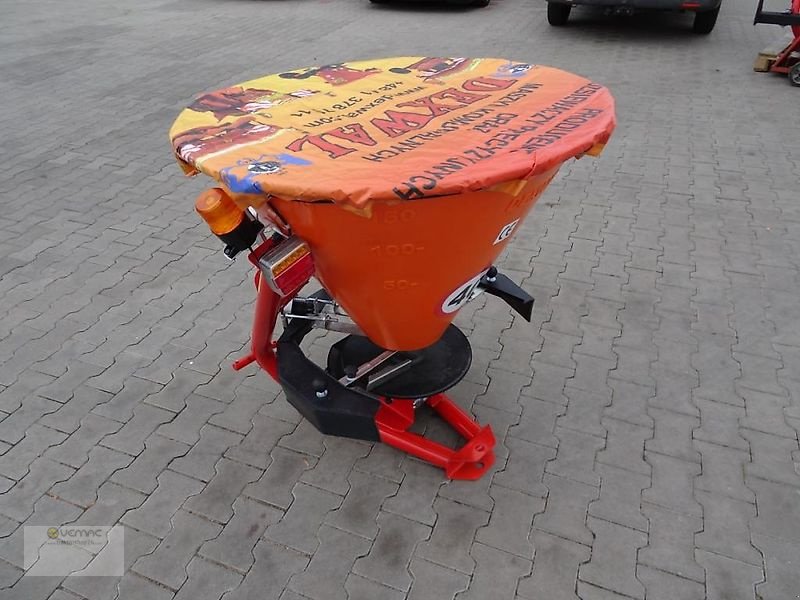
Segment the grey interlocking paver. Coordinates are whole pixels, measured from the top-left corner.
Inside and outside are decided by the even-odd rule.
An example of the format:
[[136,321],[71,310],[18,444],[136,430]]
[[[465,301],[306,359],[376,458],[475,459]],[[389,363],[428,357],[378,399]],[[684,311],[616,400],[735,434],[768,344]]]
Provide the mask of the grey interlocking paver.
[[476,542],[470,552],[476,563],[476,569],[468,589],[456,596],[456,600],[480,599],[492,597],[503,598],[513,598],[520,578],[528,574],[531,569],[531,561]]
[[288,548],[260,540],[252,551],[255,562],[239,586],[224,596],[224,600],[269,600],[288,597],[293,593],[287,589],[288,595],[282,595],[283,590],[291,577],[305,569],[309,561],[308,557]]
[[544,483],[548,489],[547,505],[545,510],[534,518],[533,524],[535,528],[586,545],[591,545],[593,538],[592,532],[585,525],[588,506],[599,495],[596,487],[565,478],[545,474]]
[[145,440],[145,450],[138,455],[130,465],[113,473],[110,480],[125,486],[148,494],[155,490],[157,483],[157,477],[169,464],[175,458],[186,454],[189,449],[188,445],[170,439],[157,434],[153,434]]
[[417,544],[429,538],[432,529],[428,526],[390,513],[380,512],[377,518],[378,533],[368,554],[355,562],[353,572],[366,578],[371,579],[389,587],[406,592],[410,589],[412,578],[407,571],[411,556]]
[[289,587],[305,596],[316,600],[339,599],[346,600],[348,596],[345,587],[345,581],[350,570],[357,557],[363,555],[369,548],[370,542],[360,537],[323,524],[318,531],[320,548],[313,555],[306,571],[293,577],[290,581]]
[[49,448],[43,455],[44,457],[61,463],[77,469],[87,461],[90,452],[100,440],[117,431],[122,427],[121,423],[90,413],[82,419],[79,427],[72,435],[59,445]]
[[792,486],[800,486],[800,475],[795,468],[792,455],[796,453],[800,447],[796,438],[791,439],[740,428],[740,434],[750,442],[752,463],[745,466],[745,474],[747,478],[757,478],[786,484]]
[[608,465],[598,464],[596,468],[601,480],[599,496],[588,505],[588,514],[607,521],[642,531],[647,533],[648,527],[647,518],[641,513],[641,504],[642,490],[651,486],[651,479],[646,476],[623,469],[619,469]]
[[171,518],[171,531],[159,544],[155,551],[140,558],[133,564],[133,571],[173,590],[178,590],[187,578],[187,566],[197,550],[205,541],[218,535],[222,528],[217,524],[191,514],[180,509]]
[[26,520],[33,511],[35,503],[55,484],[62,481],[67,481],[75,472],[76,470],[45,458],[39,458],[30,465],[29,473],[21,479],[22,485],[18,484],[0,496],[0,513],[19,522]]
[[692,516],[701,516],[703,511],[693,495],[693,486],[694,478],[701,473],[701,466],[695,463],[674,458],[669,456],[648,452],[644,455],[646,460],[652,467],[652,486],[643,492],[642,496],[643,500],[675,512]]
[[378,532],[378,524],[374,517],[379,514],[379,510],[387,498],[394,495],[399,488],[398,484],[376,476],[353,470],[347,480],[351,487],[340,508],[328,514],[325,519],[325,523],[369,539],[374,539]]
[[242,435],[207,424],[200,429],[200,440],[192,446],[188,453],[172,461],[170,468],[187,476],[204,481],[209,481],[215,474],[214,467],[227,449],[241,442]]
[[209,481],[201,493],[191,497],[183,504],[185,508],[208,519],[226,524],[233,515],[233,502],[246,486],[260,477],[263,471],[235,461],[222,458],[215,466],[215,474]]
[[209,421],[211,417],[223,411],[226,405],[215,400],[192,394],[186,400],[187,406],[173,420],[158,427],[156,431],[159,435],[187,444],[192,445],[198,441],[200,436],[199,430]]
[[478,530],[475,540],[484,544],[530,560],[533,555],[534,549],[530,536],[530,531],[534,516],[544,510],[545,504],[543,499],[530,496],[521,492],[496,485],[491,488],[490,494],[494,501],[489,522],[486,526]]
[[518,597],[533,599],[541,597],[550,598],[554,600],[575,600],[575,581],[577,576],[579,565],[589,560],[591,549],[586,546],[534,529],[532,537],[536,550],[535,558],[531,575],[520,580],[517,591]]
[[520,439],[509,436],[506,441],[506,445],[509,449],[510,455],[505,468],[502,472],[495,474],[494,482],[505,487],[517,490],[527,494],[543,497],[547,491],[541,480],[544,474],[545,467],[556,455],[556,450],[550,447],[530,443]]
[[269,527],[264,538],[308,554],[313,554],[319,544],[318,532],[328,513],[341,505],[343,499],[335,494],[301,483],[297,483],[292,491],[293,501],[284,518],[279,522]]
[[434,507],[437,512],[437,520],[429,541],[420,544],[416,552],[417,556],[458,571],[469,574],[473,572],[475,566],[474,559],[470,557],[469,551],[476,534],[476,530],[488,523],[489,514],[480,510],[443,499],[439,499],[434,502]]
[[444,600],[451,600],[460,592],[467,589],[470,580],[469,576],[422,559],[414,558],[409,566],[409,570],[413,577],[412,587],[408,596],[408,600],[423,600],[430,597],[440,598]]
[[440,485],[444,482],[444,478],[438,469],[407,457],[403,462],[402,468],[404,476],[397,494],[387,499],[382,506],[384,510],[430,525],[435,525],[437,514],[432,507]]
[[329,438],[325,439],[326,450],[314,467],[304,472],[300,480],[304,482],[340,495],[346,495],[350,487],[346,479],[347,474],[352,470],[354,464],[361,458],[365,457],[369,451],[369,446],[361,441],[350,440],[345,438]]
[[186,568],[188,579],[175,596],[175,600],[193,600],[200,597],[211,598],[221,598],[225,593],[235,589],[241,582],[242,576],[230,570],[195,556]]
[[705,578],[703,570],[694,560],[694,535],[702,531],[703,519],[668,511],[645,503],[642,509],[649,522],[649,531],[648,546],[640,550],[638,557],[639,563],[689,579],[703,584]]
[[763,580],[763,572],[760,568],[747,563],[743,563],[728,557],[698,549],[696,553],[697,560],[704,568],[706,572],[706,600],[753,600],[755,596],[754,586]]
[[34,423],[27,430],[23,439],[14,446],[7,446],[0,458],[0,475],[16,480],[22,479],[28,471],[31,464],[37,458],[47,449],[64,441],[67,436],[61,432]]
[[711,552],[754,565],[761,565],[761,556],[751,544],[748,524],[752,518],[756,516],[755,506],[723,496],[700,491],[696,491],[695,496],[703,508],[703,531],[695,536],[695,544],[697,548]]
[[135,407],[133,417],[125,423],[120,430],[103,438],[101,443],[106,447],[135,456],[144,450],[145,441],[160,425],[168,422],[174,418],[174,414],[169,411],[144,404]]
[[587,520],[588,527],[595,535],[591,560],[579,568],[579,579],[584,582],[634,598],[644,598],[645,592],[644,586],[635,578],[637,550],[645,546],[647,542],[647,536],[641,532],[594,518],[590,516]]
[[277,446],[272,451],[270,456],[271,460],[270,465],[258,480],[247,485],[242,493],[246,496],[284,509],[289,507],[293,500],[292,490],[300,475],[315,464],[316,458],[288,450]]
[[573,430],[557,427],[554,433],[559,440],[558,452],[554,460],[546,465],[546,472],[594,486],[600,486],[600,478],[594,470],[595,459],[599,451],[604,448],[606,442],[603,438]]
[[58,483],[51,488],[53,494],[76,505],[86,508],[92,505],[97,500],[97,491],[101,484],[106,481],[113,472],[127,466],[132,462],[133,458],[129,455],[99,446],[90,451],[88,461],[84,464],[71,476],[69,480]]
[[171,520],[173,516],[188,497],[196,495],[203,490],[203,483],[180,474],[166,469],[159,475],[157,488],[139,508],[129,512],[122,518],[121,522],[139,530],[161,538],[167,535],[171,528]]
[[653,434],[652,429],[605,417],[602,422],[608,428],[608,433],[605,448],[597,453],[597,462],[628,470],[645,475],[651,475],[651,467],[644,459],[644,447],[645,441],[652,438]]
[[705,600],[705,588],[703,584],[676,576],[672,574],[645,566],[640,566],[637,570],[637,576],[647,589],[647,597],[653,600]]
[[200,554],[217,562],[235,569],[243,573],[249,569],[254,561],[253,548],[268,526],[279,521],[283,515],[283,511],[265,505],[240,496],[233,504],[234,515],[225,526],[220,535],[204,544],[200,549]]

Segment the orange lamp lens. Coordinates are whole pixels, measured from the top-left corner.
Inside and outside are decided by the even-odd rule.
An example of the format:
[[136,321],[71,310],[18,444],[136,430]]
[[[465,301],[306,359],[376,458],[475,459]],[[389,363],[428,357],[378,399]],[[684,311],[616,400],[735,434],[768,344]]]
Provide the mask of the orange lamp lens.
[[225,191],[219,188],[211,188],[201,193],[195,201],[195,209],[208,225],[211,231],[217,235],[224,235],[230,233],[239,226],[245,216],[244,212],[230,197]]

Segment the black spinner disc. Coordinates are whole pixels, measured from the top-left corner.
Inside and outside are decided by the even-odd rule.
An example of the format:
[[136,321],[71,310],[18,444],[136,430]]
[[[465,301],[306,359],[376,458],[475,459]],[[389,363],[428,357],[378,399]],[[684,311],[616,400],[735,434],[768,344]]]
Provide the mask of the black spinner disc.
[[[372,374],[379,372],[381,368],[403,359],[409,359],[413,362],[408,369],[370,390],[379,395],[401,399],[421,398],[440,393],[456,385],[466,374],[471,364],[471,348],[465,335],[455,325],[450,325],[438,342],[424,349],[408,352],[399,352],[389,361],[376,368]],[[328,356],[328,372],[335,378],[344,377],[346,365],[358,367],[386,351],[362,336],[350,335],[332,346]],[[353,385],[361,386],[366,385],[367,375]]]

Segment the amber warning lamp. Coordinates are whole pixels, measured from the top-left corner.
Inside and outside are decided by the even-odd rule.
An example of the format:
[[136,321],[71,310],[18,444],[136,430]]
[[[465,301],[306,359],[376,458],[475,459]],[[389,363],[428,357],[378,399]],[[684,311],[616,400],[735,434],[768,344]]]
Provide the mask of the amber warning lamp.
[[207,224],[212,232],[226,244],[224,252],[228,258],[233,259],[239,252],[249,249],[255,242],[259,233],[263,228],[263,224],[254,218],[246,211],[240,208],[226,192],[220,188],[212,188],[200,193],[195,202],[195,209]]

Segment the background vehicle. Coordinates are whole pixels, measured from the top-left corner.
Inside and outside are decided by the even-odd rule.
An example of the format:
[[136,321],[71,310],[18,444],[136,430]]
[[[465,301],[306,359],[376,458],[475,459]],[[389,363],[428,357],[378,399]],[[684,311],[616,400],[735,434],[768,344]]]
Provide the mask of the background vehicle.
[[699,34],[707,34],[712,31],[716,23],[720,8],[721,0],[548,0],[548,23],[553,26],[565,26],[573,6],[579,5],[603,7],[617,13],[628,14],[644,11],[690,11],[695,13],[693,31]]

